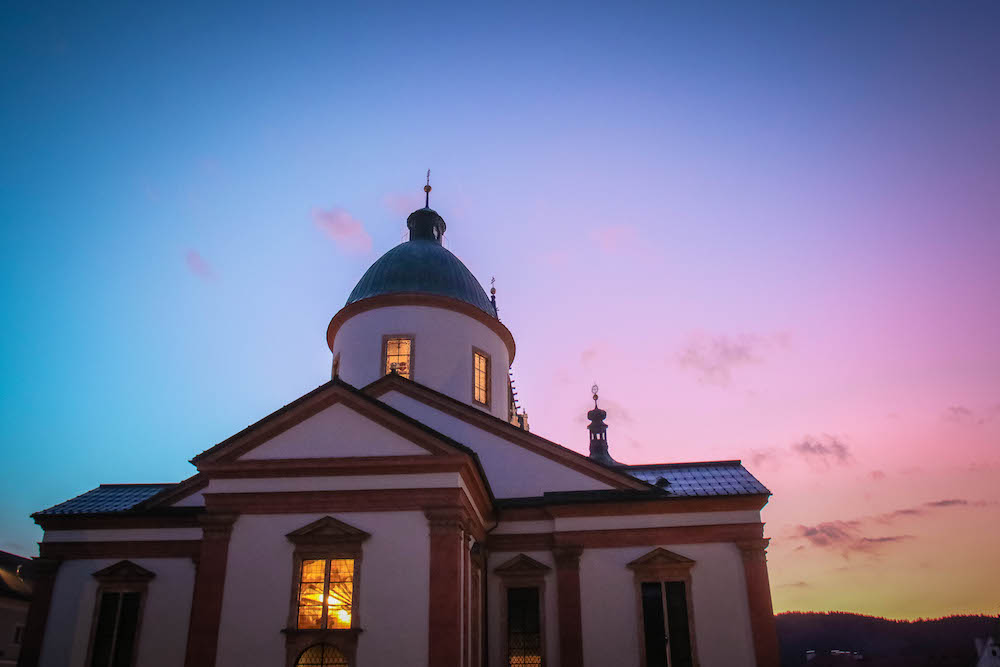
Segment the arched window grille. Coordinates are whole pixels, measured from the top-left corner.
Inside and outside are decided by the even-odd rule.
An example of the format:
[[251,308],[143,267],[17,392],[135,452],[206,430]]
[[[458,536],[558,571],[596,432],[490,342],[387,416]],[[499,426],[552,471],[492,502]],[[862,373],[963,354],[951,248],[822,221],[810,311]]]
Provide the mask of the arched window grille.
[[296,667],[348,667],[348,663],[342,652],[334,646],[327,644],[319,644],[307,648],[300,656],[296,663]]

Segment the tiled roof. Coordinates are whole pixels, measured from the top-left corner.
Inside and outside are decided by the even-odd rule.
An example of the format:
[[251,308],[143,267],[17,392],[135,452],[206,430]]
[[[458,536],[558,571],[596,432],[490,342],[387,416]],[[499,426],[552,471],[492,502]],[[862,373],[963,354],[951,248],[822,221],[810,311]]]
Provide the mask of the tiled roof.
[[37,513],[39,515],[62,515],[122,512],[132,508],[168,487],[176,486],[172,484],[102,484],[97,488],[86,492],[76,497]]
[[[740,461],[720,461],[712,462],[681,464],[659,464],[628,466],[625,470],[635,477],[650,484],[660,486],[672,496],[717,496],[770,494],[769,490],[743,467]],[[666,480],[666,486],[659,480]]]

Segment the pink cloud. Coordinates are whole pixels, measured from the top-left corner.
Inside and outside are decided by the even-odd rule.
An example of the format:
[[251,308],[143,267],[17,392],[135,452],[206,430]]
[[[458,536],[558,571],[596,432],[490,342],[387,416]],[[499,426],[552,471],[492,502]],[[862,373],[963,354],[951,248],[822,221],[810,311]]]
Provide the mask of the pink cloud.
[[338,208],[324,210],[316,208],[312,212],[313,221],[317,228],[328,236],[343,250],[350,253],[366,254],[372,250],[372,239],[365,229],[363,223],[355,218],[344,209]]
[[595,228],[590,233],[590,237],[604,250],[609,252],[626,251],[635,246],[638,240],[638,230],[636,226],[629,224],[614,224]]
[[189,249],[185,256],[185,262],[189,270],[198,277],[204,280],[213,280],[217,277],[215,270],[199,252],[193,249]]

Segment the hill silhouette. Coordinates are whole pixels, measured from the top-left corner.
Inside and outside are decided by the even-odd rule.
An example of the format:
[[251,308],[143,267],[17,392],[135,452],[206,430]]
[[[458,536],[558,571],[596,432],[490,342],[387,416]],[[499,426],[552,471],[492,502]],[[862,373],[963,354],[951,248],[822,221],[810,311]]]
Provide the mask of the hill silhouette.
[[[951,667],[972,667],[976,660],[974,639],[999,634],[1000,626],[995,616],[952,616],[936,619],[902,621],[842,612],[823,613],[813,612],[789,612],[776,615],[776,620],[783,667],[796,667],[806,664],[806,650],[814,650],[820,655],[836,649],[863,652],[865,661],[852,664]],[[827,661],[817,659],[813,664]]]

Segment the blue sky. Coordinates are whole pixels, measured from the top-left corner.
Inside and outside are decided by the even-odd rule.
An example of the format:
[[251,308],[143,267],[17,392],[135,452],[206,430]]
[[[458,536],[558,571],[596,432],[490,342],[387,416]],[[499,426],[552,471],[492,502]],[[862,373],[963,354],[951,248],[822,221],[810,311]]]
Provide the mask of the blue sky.
[[[762,456],[755,472],[777,493],[767,511],[779,545],[797,545],[803,525],[851,518],[827,513],[872,492],[884,502],[933,502],[968,489],[970,504],[990,501],[986,477],[966,470],[999,465],[1000,349],[1000,277],[998,24],[1000,5],[989,2],[845,2],[841,3],[594,4],[338,3],[171,5],[7,3],[0,14],[0,195],[1,401],[0,548],[29,554],[40,534],[26,515],[105,482],[176,481],[194,472],[187,459],[328,379],[325,327],[367,266],[403,237],[406,211],[420,204],[424,170],[433,169],[433,204],[449,222],[448,245],[485,284],[496,275],[502,316],[519,343],[515,374],[536,431],[582,450],[588,389],[596,378],[609,402],[612,445],[630,462]],[[804,501],[814,469],[769,466],[767,453],[824,433],[852,448],[851,462],[835,460],[822,477],[836,482],[827,503]],[[963,588],[965,597],[940,604],[871,598],[867,611],[904,615],[985,607]],[[783,608],[811,608],[830,590],[793,587],[775,597]],[[809,576],[845,590],[822,552]],[[868,489],[874,471],[897,484],[881,491]],[[986,509],[969,510],[960,527],[983,521]],[[943,528],[912,528],[930,539]],[[905,476],[917,460],[925,477]]]

